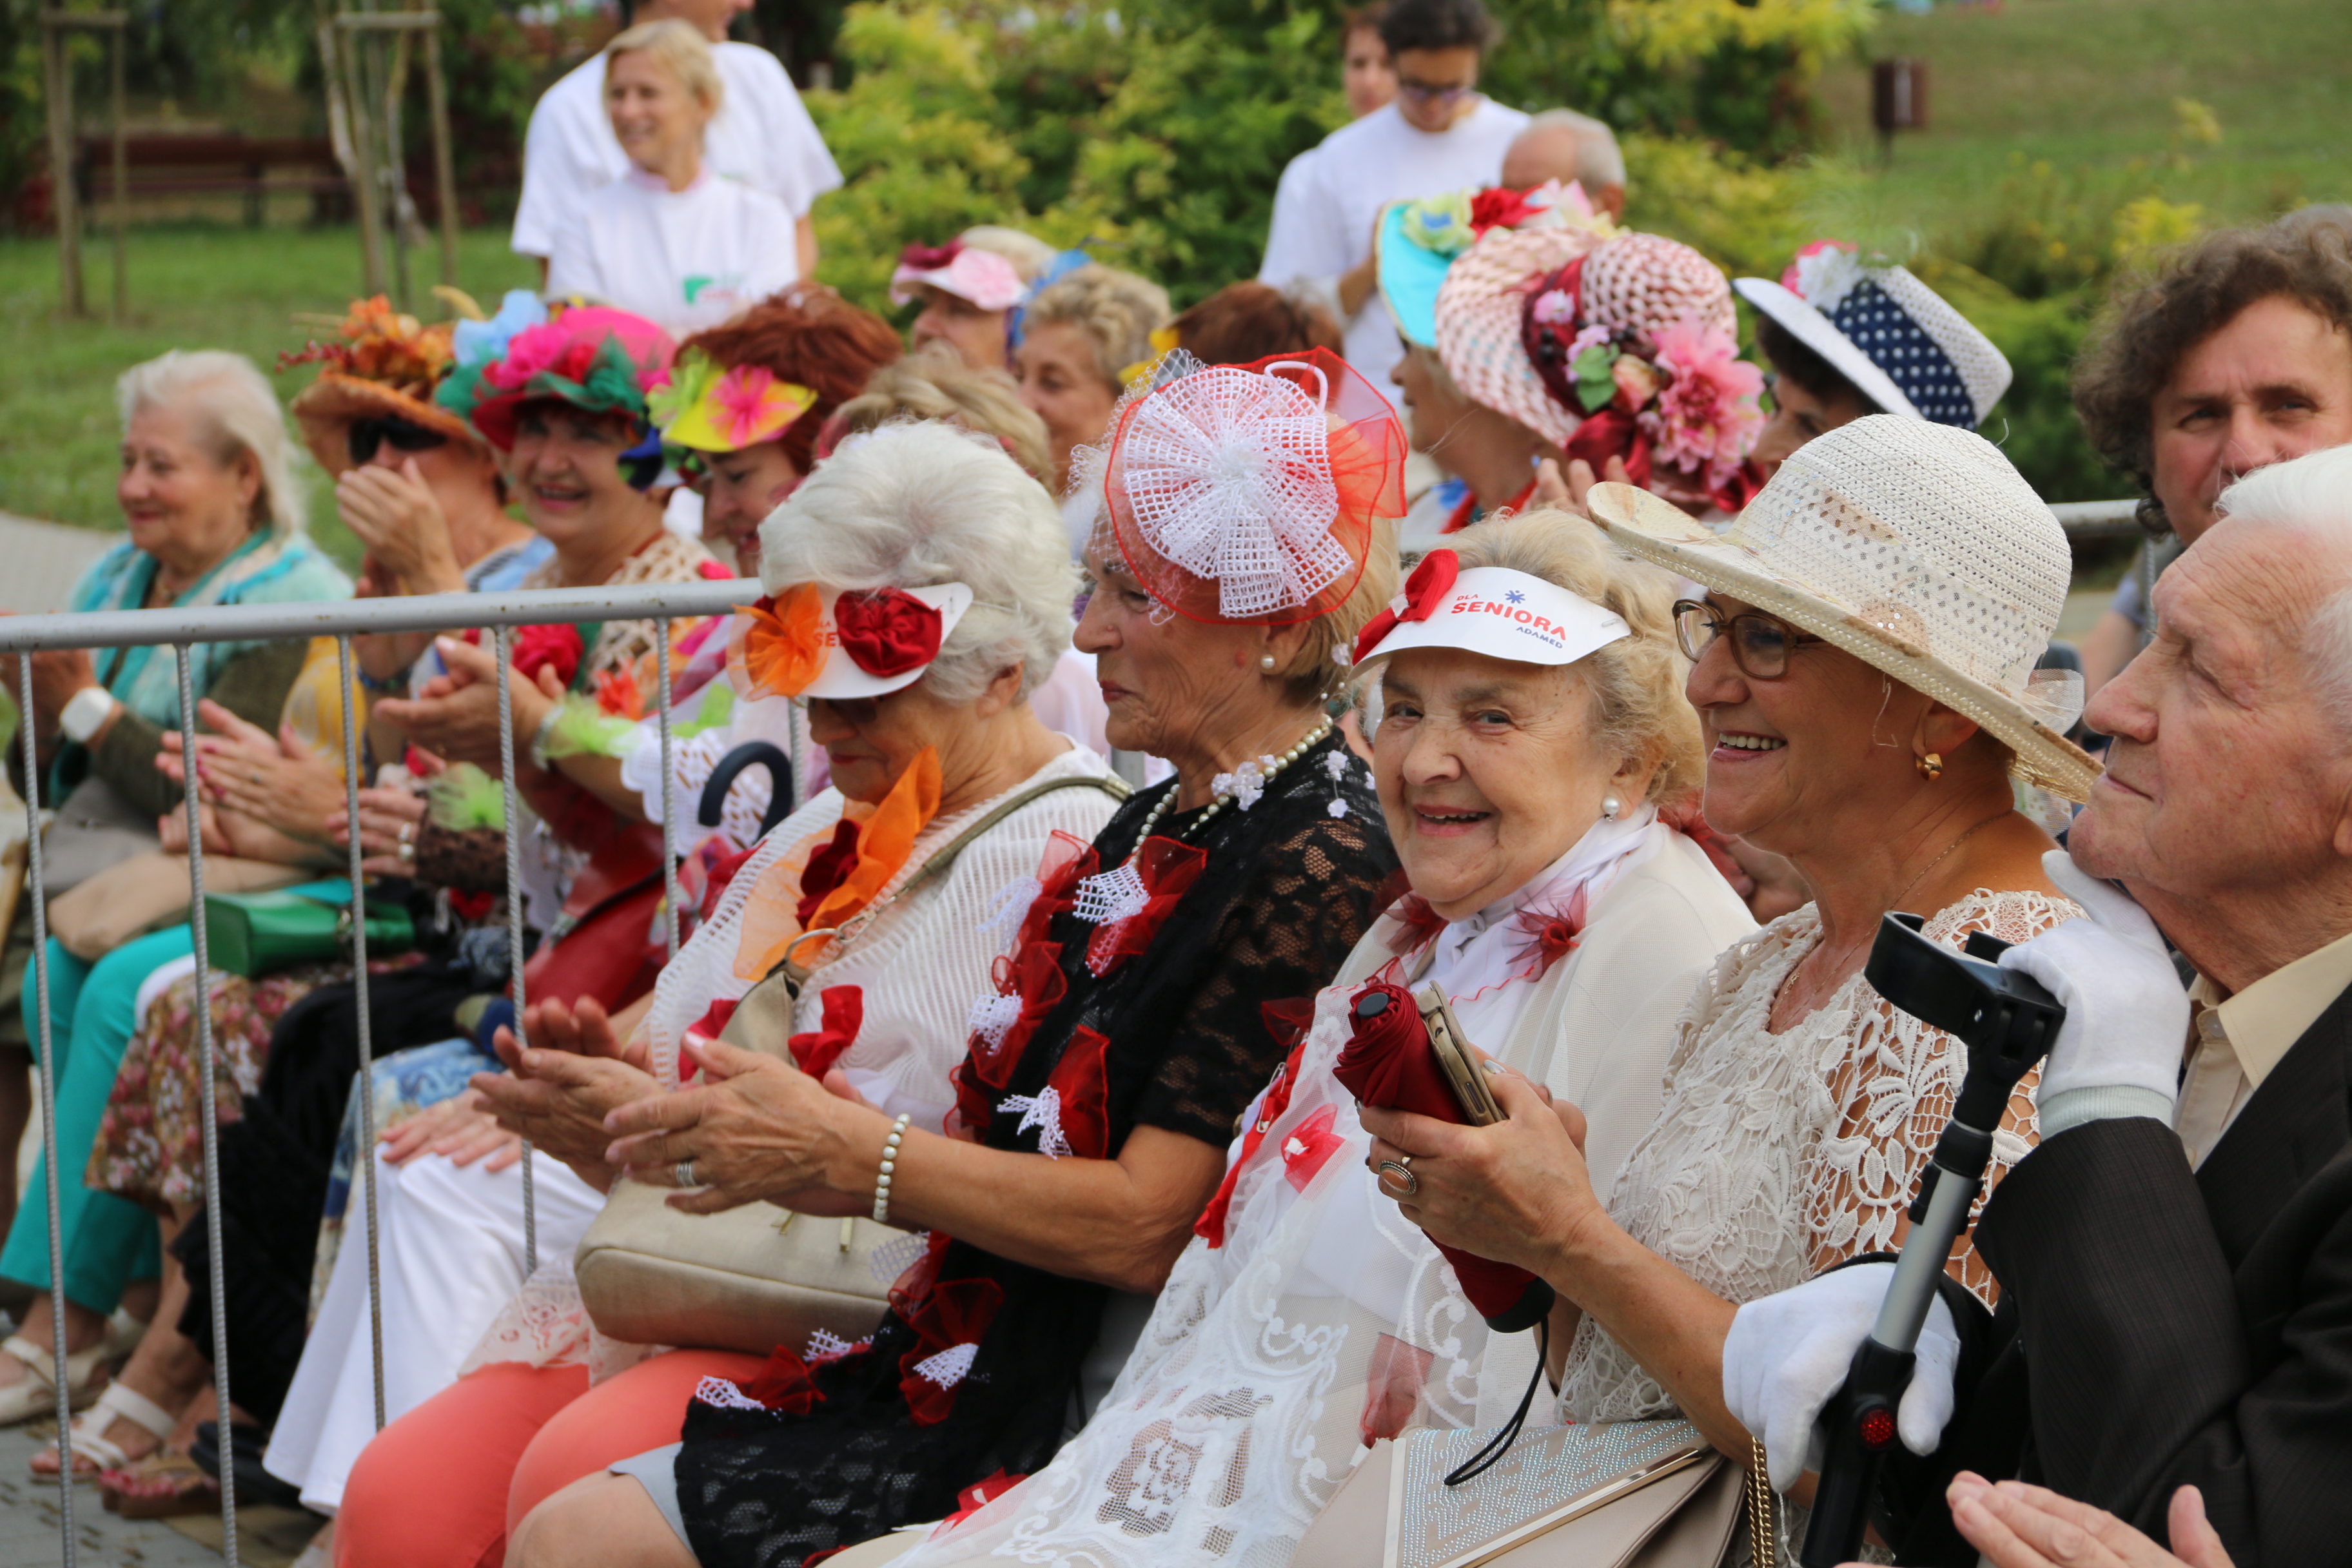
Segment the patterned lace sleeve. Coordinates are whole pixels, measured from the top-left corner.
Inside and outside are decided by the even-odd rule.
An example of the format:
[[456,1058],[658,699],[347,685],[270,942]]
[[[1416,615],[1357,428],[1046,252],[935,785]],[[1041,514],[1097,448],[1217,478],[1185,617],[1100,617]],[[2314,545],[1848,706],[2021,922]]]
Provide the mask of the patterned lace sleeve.
[[[1840,1059],[1828,1067],[1827,1088],[1839,1114],[1804,1170],[1806,1247],[1812,1269],[1823,1269],[1859,1253],[1896,1248],[1909,1228],[1906,1209],[1952,1109],[1967,1064],[1958,1043],[1864,991]],[[2032,938],[2082,912],[2073,902],[2037,894],[1979,890],[1939,911],[1924,928],[1927,935],[1954,948],[1979,929],[2011,943]],[[2038,1072],[2017,1086],[1997,1133],[1984,1195],[2036,1142],[2033,1099]],[[1990,1306],[1998,1300],[1998,1284],[1972,1251],[1972,1230],[1957,1242],[1948,1271]]]
[[1181,1044],[1165,1057],[1138,1104],[1136,1121],[1224,1146],[1237,1119],[1281,1058],[1261,1015],[1265,1002],[1313,997],[1331,978],[1380,910],[1381,891],[1396,862],[1367,791],[1349,791],[1353,808],[1348,816],[1316,820],[1252,858],[1248,886],[1227,910],[1216,931],[1215,957],[1186,1006],[1173,1037]]

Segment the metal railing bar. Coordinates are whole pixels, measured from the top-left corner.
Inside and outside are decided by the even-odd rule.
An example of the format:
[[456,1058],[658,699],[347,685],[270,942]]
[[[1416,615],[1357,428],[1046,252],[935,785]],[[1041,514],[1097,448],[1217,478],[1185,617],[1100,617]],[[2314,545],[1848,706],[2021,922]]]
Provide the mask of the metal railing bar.
[[372,1024],[360,808],[361,761],[357,741],[352,638],[347,634],[337,638],[347,813],[359,1069],[360,1124],[363,1131],[355,1163],[364,1163],[363,1190],[374,1425],[380,1432],[386,1423],[384,1356],[381,1295],[378,1196],[374,1180]]
[[754,579],[530,591],[500,594],[446,594],[373,599],[244,605],[193,610],[168,608],[68,613],[0,617],[0,653],[208,642],[260,640],[403,631],[451,631],[479,627],[620,619],[721,615],[761,598],[765,590]]
[[666,904],[666,931],[668,959],[676,959],[680,938],[679,885],[677,871],[677,837],[675,829],[674,780],[671,721],[672,689],[670,621],[666,616],[656,620],[659,751],[662,787],[662,826]]
[[33,968],[37,994],[43,1151],[53,1320],[53,1368],[59,1462],[58,1503],[64,1568],[74,1568],[78,1555],[74,1522],[74,1472],[68,1373],[68,1306],[64,1274],[57,1122],[57,1084],[52,1039],[49,976],[47,962],[46,901],[39,799],[40,772],[33,716],[36,712],[31,660],[20,659],[20,724],[27,808],[28,879],[33,916]]
[[196,749],[195,702],[191,670],[190,644],[173,644],[178,683],[184,806],[188,844],[196,1019],[204,1113],[201,1124],[214,1365],[225,1561],[235,1565],[239,1560],[231,1430],[231,1409],[220,1192],[216,1044],[213,1025],[207,922],[205,908],[202,831]]
[[[514,1012],[513,1034],[519,1047],[529,1047],[522,1014],[526,1005],[522,905],[524,895],[520,872],[520,812],[517,786],[510,675],[511,633],[509,625],[499,624],[494,633],[501,753],[511,996]],[[527,1140],[522,1143],[520,1160],[526,1279],[536,1272],[538,1262],[532,1145]]]

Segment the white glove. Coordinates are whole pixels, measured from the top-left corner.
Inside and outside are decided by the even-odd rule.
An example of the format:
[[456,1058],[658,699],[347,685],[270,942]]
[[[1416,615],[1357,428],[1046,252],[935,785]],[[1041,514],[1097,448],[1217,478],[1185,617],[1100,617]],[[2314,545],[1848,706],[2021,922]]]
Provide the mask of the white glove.
[[2077,868],[2064,851],[2053,851],[2042,858],[2049,880],[2083,907],[2088,918],[2068,921],[2001,954],[2000,965],[2037,979],[2067,1008],[2067,1016],[2043,1066],[2037,1101],[2046,1106],[2059,1094],[2085,1089],[2146,1089],[2169,1108],[2175,1103],[2190,1014],[2188,997],[2154,921],[2126,894]]
[[[1738,1308],[1723,1350],[1724,1398],[1729,1411],[1750,1433],[1763,1437],[1772,1486],[1784,1493],[1819,1462],[1817,1418],[1843,1384],[1855,1353],[1871,1331],[1895,1269],[1893,1263],[1875,1262],[1849,1266]],[[1955,1407],[1954,1380],[1960,1346],[1950,1311],[1939,1295],[1931,1304],[1916,1349],[1916,1365],[1897,1406],[1897,1431],[1906,1448],[1922,1456],[1933,1451]]]

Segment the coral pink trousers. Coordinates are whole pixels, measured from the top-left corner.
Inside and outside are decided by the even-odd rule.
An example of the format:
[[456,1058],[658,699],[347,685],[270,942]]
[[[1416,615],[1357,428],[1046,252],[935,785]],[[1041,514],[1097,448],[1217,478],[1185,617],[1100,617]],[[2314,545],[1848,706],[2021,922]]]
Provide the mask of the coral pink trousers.
[[678,1441],[688,1400],[705,1375],[749,1380],[764,1365],[762,1358],[730,1352],[681,1350],[651,1358],[591,1389],[583,1366],[537,1368],[520,1363],[493,1363],[478,1369],[384,1428],[363,1450],[347,1485],[334,1538],[338,1568],[500,1568],[510,1530],[538,1503],[572,1482],[628,1457]]

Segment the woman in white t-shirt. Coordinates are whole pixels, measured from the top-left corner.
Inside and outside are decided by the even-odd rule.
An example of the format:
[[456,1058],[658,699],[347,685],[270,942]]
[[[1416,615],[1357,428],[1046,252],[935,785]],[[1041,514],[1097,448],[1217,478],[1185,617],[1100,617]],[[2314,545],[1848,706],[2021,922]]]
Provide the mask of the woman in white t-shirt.
[[605,102],[616,137],[634,165],[625,176],[594,191],[561,223],[549,262],[548,294],[587,296],[643,316],[678,336],[716,324],[798,279],[794,216],[779,197],[706,171],[702,150],[704,130],[721,107],[724,90],[709,43],[690,25],[671,18],[628,28],[606,47]]

